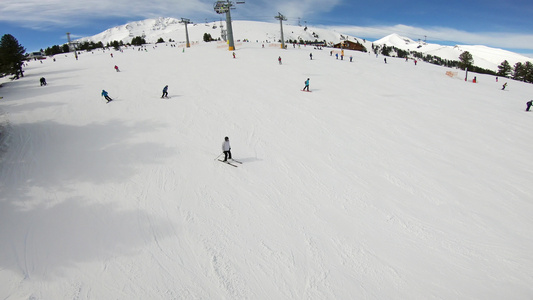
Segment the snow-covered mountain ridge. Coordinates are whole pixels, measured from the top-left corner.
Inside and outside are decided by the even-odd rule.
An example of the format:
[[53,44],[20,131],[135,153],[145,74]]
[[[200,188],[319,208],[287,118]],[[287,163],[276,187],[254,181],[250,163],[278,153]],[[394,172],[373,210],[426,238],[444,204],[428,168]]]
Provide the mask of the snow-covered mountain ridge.
[[497,71],[497,66],[506,60],[512,65],[518,62],[533,61],[531,58],[509,51],[501,49],[488,47],[483,45],[463,45],[447,46],[436,44],[415,41],[411,39],[395,34],[391,34],[374,42],[376,44],[391,46],[404,50],[422,52],[420,53],[436,56],[449,60],[458,60],[459,55],[465,51],[467,51],[471,53],[474,59],[474,65],[480,67]]
[[[392,34],[373,42],[324,28],[308,26],[308,27],[284,24],[284,40],[314,40],[338,43],[343,39],[360,42],[371,52],[372,44],[393,46],[403,50],[415,51],[440,57],[449,60],[458,60],[459,55],[465,51],[469,51],[473,56],[475,66],[496,71],[499,64],[506,60],[512,65],[519,62],[533,61],[531,58],[510,51],[479,45],[461,45],[449,46],[420,42],[396,34]],[[185,42],[185,29],[178,19],[167,17],[132,22],[106,30],[96,35],[79,39],[79,42],[89,41],[106,43],[114,41],[122,41],[128,44],[135,36],[142,36],[150,43],[155,43],[160,37],[167,41],[171,39],[178,42]],[[247,40],[268,43],[274,43],[279,41],[281,37],[279,24],[254,21],[237,21],[233,20],[232,25],[235,40]],[[217,22],[190,24],[188,28],[190,41],[202,42],[204,33],[210,34],[214,39],[221,37],[221,30],[226,28],[225,21]]]

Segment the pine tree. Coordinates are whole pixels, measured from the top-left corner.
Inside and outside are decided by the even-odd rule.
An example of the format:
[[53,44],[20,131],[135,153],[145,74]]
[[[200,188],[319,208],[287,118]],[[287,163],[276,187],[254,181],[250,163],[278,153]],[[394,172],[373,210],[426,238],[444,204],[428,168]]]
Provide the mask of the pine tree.
[[131,44],[137,46],[142,46],[140,45],[146,44],[146,43],[145,39],[139,36],[137,36],[133,38]]
[[22,67],[25,56],[25,48],[19,44],[16,38],[9,34],[5,34],[0,41],[0,73],[7,74],[14,74],[18,80],[19,75],[23,77]]
[[472,67],[474,63],[473,57],[468,51],[464,51],[459,57],[460,62],[459,67],[464,70],[464,69]]
[[511,66],[507,60],[505,60],[498,66],[498,70],[497,75],[500,76],[508,77],[512,70]]
[[529,61],[527,61],[524,66],[524,74],[525,76],[524,81],[529,83],[533,83],[533,64]]
[[525,81],[526,76],[526,72],[525,65],[522,63],[521,62],[517,62],[514,66],[512,78],[513,79],[520,81]]
[[213,39],[211,35],[207,33],[204,33],[203,37],[203,41],[205,42],[209,42],[214,40]]

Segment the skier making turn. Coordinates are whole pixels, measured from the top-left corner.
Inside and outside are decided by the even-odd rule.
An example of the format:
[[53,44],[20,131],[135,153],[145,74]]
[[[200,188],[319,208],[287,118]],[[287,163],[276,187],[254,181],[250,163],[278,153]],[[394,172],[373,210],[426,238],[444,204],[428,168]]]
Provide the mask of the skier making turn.
[[108,92],[104,90],[103,89],[101,95],[107,100],[107,104],[108,103],[113,100],[113,99],[108,96]]

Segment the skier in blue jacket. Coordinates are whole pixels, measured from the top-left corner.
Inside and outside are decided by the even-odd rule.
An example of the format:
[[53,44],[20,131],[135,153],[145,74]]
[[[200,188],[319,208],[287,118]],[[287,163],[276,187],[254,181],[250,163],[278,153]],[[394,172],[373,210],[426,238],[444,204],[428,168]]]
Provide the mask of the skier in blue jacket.
[[168,85],[166,85],[163,90],[163,93],[161,98],[168,98]]
[[303,91],[307,90],[308,92],[309,90],[309,83],[310,79],[308,78],[305,82],[305,87],[304,85]]
[[113,100],[113,99],[108,96],[108,92],[104,90],[103,89],[101,94],[107,101],[107,103]]

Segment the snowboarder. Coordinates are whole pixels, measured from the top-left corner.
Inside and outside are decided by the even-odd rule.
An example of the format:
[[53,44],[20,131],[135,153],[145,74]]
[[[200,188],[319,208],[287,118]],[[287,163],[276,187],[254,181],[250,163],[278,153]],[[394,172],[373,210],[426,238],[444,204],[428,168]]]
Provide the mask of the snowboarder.
[[503,85],[501,90],[505,90],[506,86],[507,86],[507,82],[505,83],[503,84],[505,85]]
[[163,94],[162,94],[161,98],[168,98],[168,85],[166,85],[163,90]]
[[107,100],[107,104],[108,103],[113,100],[113,99],[108,96],[108,92],[104,90],[102,90],[102,94],[101,95]]
[[40,85],[43,86],[43,85],[46,86],[47,85],[46,80],[44,77],[41,77],[40,80]]
[[280,56],[279,55],[278,60],[279,64],[281,65],[282,64],[282,60]]
[[120,71],[117,65],[114,66],[114,67],[116,71],[116,72],[120,72]]
[[308,78],[305,82],[305,87],[304,85],[303,91],[307,90],[308,92],[309,90],[309,83],[310,79]]
[[231,150],[230,142],[228,137],[225,137],[222,145],[222,149],[225,156],[224,161],[225,162],[227,162],[227,158],[232,159]]
[[526,103],[527,106],[526,111],[530,111],[530,107],[532,106],[533,102],[533,100],[531,100]]

